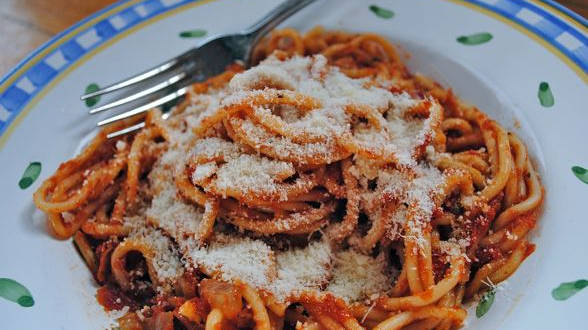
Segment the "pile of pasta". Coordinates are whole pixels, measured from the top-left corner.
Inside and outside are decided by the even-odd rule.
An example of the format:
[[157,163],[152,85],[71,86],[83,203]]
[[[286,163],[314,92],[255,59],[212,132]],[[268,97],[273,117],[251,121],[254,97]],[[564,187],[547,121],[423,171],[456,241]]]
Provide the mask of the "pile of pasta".
[[[454,93],[428,78],[410,73],[392,45],[379,35],[326,31],[319,27],[303,35],[292,29],[276,30],[256,47],[253,58],[258,65],[248,70],[235,63],[221,75],[194,85],[186,99],[173,108],[171,117],[163,121],[160,109],[104,129],[78,156],[62,164],[34,195],[36,206],[47,214],[51,230],[58,239],[72,238],[99,285],[97,299],[109,310],[122,310],[126,314],[119,319],[120,329],[232,329],[237,328],[290,329],[451,329],[461,326],[467,314],[462,304],[510,276],[535,247],[525,239],[537,220],[545,193],[523,143],[480,110],[459,100]],[[140,121],[147,123],[141,131],[108,140],[107,134]]]

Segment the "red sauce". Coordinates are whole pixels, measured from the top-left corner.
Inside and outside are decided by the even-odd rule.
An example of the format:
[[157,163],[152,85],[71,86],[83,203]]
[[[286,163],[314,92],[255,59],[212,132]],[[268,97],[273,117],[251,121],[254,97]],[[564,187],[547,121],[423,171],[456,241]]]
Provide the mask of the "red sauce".
[[433,271],[435,279],[435,282],[438,282],[444,278],[446,272],[449,267],[449,263],[447,261],[446,255],[434,250],[433,251],[432,255],[433,267]]
[[536,245],[531,243],[529,243],[525,252],[525,258],[532,254],[535,250],[536,249]]
[[110,263],[111,255],[114,249],[119,243],[114,241],[110,240],[100,244],[96,249],[96,255],[99,261],[99,265],[97,270],[95,276],[96,281],[100,284],[105,284],[107,280],[108,275],[110,271]]
[[[460,109],[460,105],[459,102],[451,89],[447,89],[447,94],[444,100],[440,100],[445,109],[450,111],[446,112],[446,115],[453,115],[457,113],[456,109]],[[438,87],[438,83],[433,83]]]
[[198,297],[197,297],[190,299],[190,301],[195,306],[195,310],[199,317],[203,320],[205,320],[207,316],[210,312],[210,307],[208,303],[203,299]]
[[186,271],[178,280],[178,286],[181,292],[181,295],[187,299],[188,299],[198,296],[198,286],[199,280],[196,275],[193,271]]
[[420,297],[424,300],[428,300],[432,299],[433,295],[433,290],[434,289],[430,288],[426,290],[415,295],[419,297]]
[[144,321],[144,329],[149,329],[174,330],[173,318],[173,313],[171,312],[157,311],[159,312],[154,312],[153,316],[149,318]]
[[523,224],[526,228],[533,229],[537,221],[538,216],[538,212],[531,212],[531,213],[523,215],[517,218],[517,222]]
[[311,313],[322,314],[328,315],[337,321],[343,324],[347,320],[353,317],[351,313],[347,308],[345,303],[341,298],[337,298],[330,294],[327,294],[318,298],[311,295],[303,295],[301,298],[301,302],[309,309]]
[[499,259],[503,258],[503,254],[500,249],[499,247],[492,246],[490,247],[485,247],[481,248],[476,252],[476,256],[478,260],[478,265],[483,265]]
[[474,250],[478,245],[479,241],[485,237],[488,233],[491,224],[494,220],[496,216],[497,212],[501,205],[502,192],[498,197],[492,200],[489,204],[489,210],[483,215],[478,216],[470,223],[466,224],[466,229],[470,236],[470,248],[468,251],[468,256],[473,257],[475,253],[477,255]]
[[127,306],[132,310],[137,310],[139,306],[136,302],[125,294],[119,289],[108,285],[100,287],[97,291],[96,296],[98,302],[103,306],[106,311],[120,310]]

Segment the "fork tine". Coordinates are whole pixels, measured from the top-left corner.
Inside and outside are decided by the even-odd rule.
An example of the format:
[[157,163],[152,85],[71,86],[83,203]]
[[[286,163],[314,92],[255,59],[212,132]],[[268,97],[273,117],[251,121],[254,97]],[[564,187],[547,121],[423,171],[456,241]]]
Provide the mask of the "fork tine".
[[112,92],[131,85],[138,83],[154,76],[172,69],[178,65],[183,57],[183,54],[153,68],[131,77],[127,79],[113,84],[94,92],[85,94],[80,97],[82,101],[92,97]]
[[145,122],[140,122],[140,123],[127,127],[118,131],[117,131],[107,134],[107,138],[109,139],[112,138],[129,133],[140,129],[144,127],[145,127]]
[[103,126],[120,120],[125,119],[144,112],[173,100],[182,96],[187,93],[188,87],[182,87],[176,91],[160,98],[131,110],[98,122],[97,126]]
[[[132,132],[140,129],[144,127],[145,127],[145,122],[140,122],[140,123],[127,127],[118,131],[113,132],[108,134],[107,137],[108,139],[112,138]],[[170,114],[171,113],[167,112],[162,115],[162,119],[166,120],[170,115]]]
[[89,111],[90,114],[95,114],[99,112],[107,110],[130,102],[151,94],[168,87],[182,80],[187,76],[187,72],[182,72],[160,83],[131,95],[125,97],[101,106],[94,108]]

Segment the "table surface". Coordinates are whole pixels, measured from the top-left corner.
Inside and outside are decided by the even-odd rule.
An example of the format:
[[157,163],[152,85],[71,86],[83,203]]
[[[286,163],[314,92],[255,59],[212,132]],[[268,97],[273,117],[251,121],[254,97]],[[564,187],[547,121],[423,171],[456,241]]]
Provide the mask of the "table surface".
[[[0,77],[29,53],[56,34],[96,11],[116,1],[117,0],[0,0],[0,48]],[[584,17],[588,17],[588,0],[560,0],[559,2]]]

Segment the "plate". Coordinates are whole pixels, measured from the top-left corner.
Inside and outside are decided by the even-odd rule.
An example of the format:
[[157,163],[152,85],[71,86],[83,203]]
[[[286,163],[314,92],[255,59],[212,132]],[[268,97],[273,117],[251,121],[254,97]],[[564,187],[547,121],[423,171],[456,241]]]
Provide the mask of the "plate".
[[[490,312],[478,320],[470,310],[467,326],[481,329],[560,328],[563,323],[570,328],[584,328],[588,292],[580,292],[565,301],[556,301],[551,291],[561,283],[588,277],[586,203],[588,197],[588,154],[586,147],[588,115],[588,40],[585,20],[552,2],[501,0],[338,1],[330,0],[315,3],[282,24],[305,31],[318,24],[329,28],[382,34],[398,45],[413,70],[429,75],[453,89],[459,96],[482,109],[524,139],[540,172],[547,194],[543,215],[532,236],[537,248],[497,295]],[[201,43],[207,36],[239,30],[254,22],[280,1],[270,0],[230,1],[142,0],[119,2],[78,23],[37,50],[10,72],[0,83],[0,205],[2,212],[2,229],[0,233],[0,277],[17,281],[29,290],[35,303],[29,308],[0,297],[0,311],[3,327],[17,329],[56,328],[64,329],[105,328],[111,325],[113,315],[107,315],[95,301],[96,284],[70,242],[58,241],[47,234],[44,215],[33,207],[31,195],[41,182],[53,172],[61,162],[75,154],[95,131],[94,126],[99,118],[87,116],[87,106],[78,98],[91,83],[102,85],[140,71]],[[29,173],[41,168],[40,176],[35,180],[21,179],[29,166]],[[379,15],[369,6],[377,6],[391,11],[393,15]],[[1,279],[0,295],[14,282]]]

